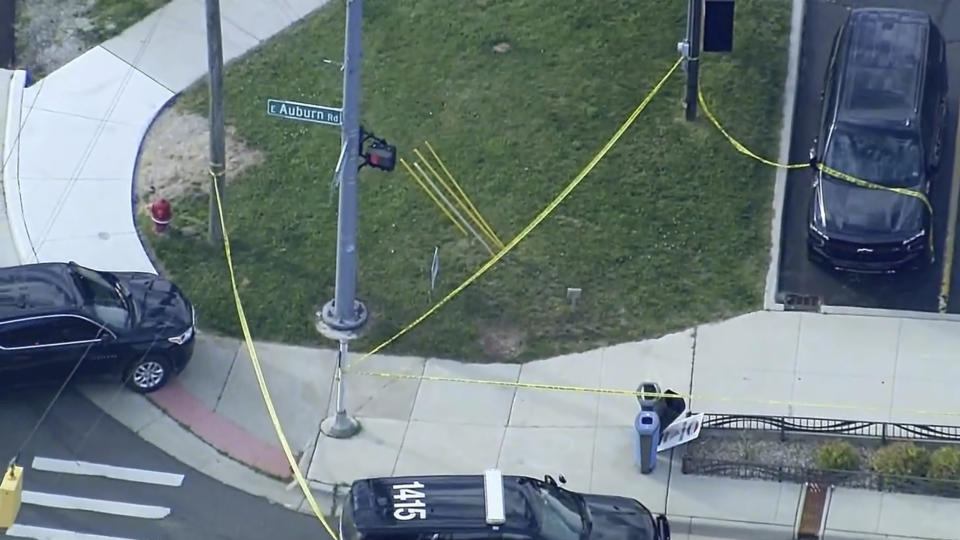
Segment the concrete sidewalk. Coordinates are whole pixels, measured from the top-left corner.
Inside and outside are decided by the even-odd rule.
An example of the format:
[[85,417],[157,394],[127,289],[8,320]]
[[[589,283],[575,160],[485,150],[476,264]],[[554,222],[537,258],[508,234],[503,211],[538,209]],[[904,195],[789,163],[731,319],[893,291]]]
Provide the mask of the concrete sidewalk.
[[[564,473],[572,489],[634,497],[684,523],[693,523],[692,537],[749,538],[748,531],[765,531],[758,539],[792,534],[800,489],[798,485],[688,476],[680,473],[679,455],[663,454],[665,461],[652,475],[639,475],[632,462],[632,423],[638,406],[633,396],[616,396],[413,379],[397,379],[361,374],[365,370],[412,375],[571,385],[630,390],[645,379],[693,396],[692,410],[717,413],[784,414],[911,421],[956,420],[952,415],[920,413],[919,408],[951,403],[949,393],[913,406],[899,393],[934,388],[960,371],[928,343],[960,338],[956,323],[771,312],[759,312],[656,339],[625,344],[519,365],[462,363],[449,360],[377,355],[346,376],[348,410],[363,423],[361,434],[343,441],[319,435],[319,422],[332,412],[334,351],[265,343],[256,345],[277,411],[293,449],[300,451],[300,465],[318,491],[370,476],[475,473],[493,465],[508,473],[538,476]],[[177,423],[228,456],[266,474],[288,480],[290,473],[264,408],[245,347],[237,340],[200,334],[194,361],[173,384],[149,396],[155,414],[164,409]],[[855,490],[837,490],[828,521],[828,529],[865,538],[872,534],[938,539],[956,538],[947,515],[960,511],[960,501]],[[817,404],[785,404],[806,379],[823,380],[832,377],[848,382],[841,395],[814,395]],[[720,400],[727,388],[775,399]],[[104,407],[113,416],[130,416],[126,402]],[[890,390],[877,397],[874,383]],[[846,328],[844,333],[825,331],[835,327]],[[857,374],[854,367],[872,364]]]
[[[155,117],[173,98],[207,73],[207,60],[204,3],[200,0],[173,0],[117,36],[93,48],[26,89],[22,71],[9,87],[4,149],[3,188],[12,242],[21,263],[74,261],[87,266],[122,271],[157,272],[138,236],[132,205],[132,182],[143,138]],[[222,0],[221,5],[223,53],[225,63],[239,57],[324,4],[328,0]],[[51,148],[57,148],[57,159],[49,159]]]

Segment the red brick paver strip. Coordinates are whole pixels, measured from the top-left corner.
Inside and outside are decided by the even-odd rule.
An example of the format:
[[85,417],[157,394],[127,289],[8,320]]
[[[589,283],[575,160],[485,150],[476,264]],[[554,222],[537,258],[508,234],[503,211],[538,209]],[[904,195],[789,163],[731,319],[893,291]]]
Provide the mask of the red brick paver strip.
[[208,409],[206,405],[192,394],[182,385],[173,379],[166,386],[148,395],[150,400],[172,418],[219,451],[248,466],[277,478],[288,479],[292,478],[292,472],[281,448],[263,441],[245,430],[229,419]]

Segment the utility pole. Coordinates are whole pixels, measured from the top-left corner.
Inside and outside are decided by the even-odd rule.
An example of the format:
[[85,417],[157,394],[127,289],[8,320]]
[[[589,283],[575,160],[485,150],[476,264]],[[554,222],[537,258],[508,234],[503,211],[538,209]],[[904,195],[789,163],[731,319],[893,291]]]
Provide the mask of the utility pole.
[[325,327],[320,331],[339,340],[339,348],[336,371],[337,389],[337,409],[335,415],[324,420],[321,426],[322,433],[334,438],[348,438],[360,431],[360,423],[346,413],[342,374],[348,351],[347,342],[357,333],[367,320],[366,307],[356,299],[357,258],[356,233],[358,204],[357,199],[357,178],[359,167],[358,159],[362,151],[360,120],[360,105],[361,97],[360,66],[362,55],[362,26],[363,0],[346,0],[346,14],[343,77],[343,100],[341,120],[341,131],[343,158],[339,166],[338,240],[337,247],[335,298],[322,307],[318,327]]
[[699,63],[703,40],[703,18],[704,0],[688,0],[688,14],[685,40],[678,44],[678,49],[684,58],[684,67],[686,78],[684,103],[687,121],[696,121],[698,106],[699,80]]
[[210,156],[210,171],[209,241],[218,246],[223,240],[223,235],[216,195],[218,191],[222,202],[225,196],[225,136],[223,102],[223,65],[221,23],[219,0],[206,0],[206,18],[208,51],[209,85]]
[[361,151],[360,127],[359,123],[361,95],[360,80],[360,65],[362,54],[362,22],[363,0],[345,0],[347,9],[344,58],[343,99],[341,127],[342,145],[344,149],[343,160],[340,166],[337,257],[336,262],[336,282],[335,297],[323,307],[322,314],[325,323],[336,331],[355,332],[366,322],[367,314],[364,305],[356,300],[357,254],[356,246],[358,157]]

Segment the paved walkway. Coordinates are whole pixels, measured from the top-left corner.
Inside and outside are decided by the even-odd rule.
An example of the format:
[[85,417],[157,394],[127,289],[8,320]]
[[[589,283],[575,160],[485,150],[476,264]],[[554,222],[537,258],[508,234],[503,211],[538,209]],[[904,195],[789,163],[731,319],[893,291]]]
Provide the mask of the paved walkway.
[[[632,464],[632,424],[637,408],[634,397],[509,388],[467,383],[387,378],[356,373],[347,375],[347,409],[361,420],[363,431],[351,440],[334,440],[319,434],[319,421],[333,412],[334,351],[258,342],[257,349],[280,418],[293,448],[300,451],[302,469],[318,490],[368,476],[474,473],[495,465],[510,474],[564,474],[573,489],[631,496],[686,523],[692,518],[703,537],[770,538],[792,534],[800,486],[688,476],[680,472],[679,455],[666,455],[653,475],[640,475]],[[717,413],[786,414],[912,422],[929,418],[902,401],[895,388],[934,388],[956,372],[948,358],[923,347],[941,333],[960,340],[955,323],[772,312],[758,312],[664,337],[518,365],[461,363],[449,360],[381,355],[366,360],[357,370],[433,376],[586,386],[628,390],[647,379],[684,393],[693,390],[692,410]],[[289,479],[290,474],[261,401],[245,346],[237,340],[200,334],[195,359],[175,383],[149,396],[149,400],[223,453],[272,476]],[[945,513],[960,511],[960,501],[855,490],[837,490],[827,528],[862,538],[875,533],[924,538],[954,538]],[[849,381],[842,395],[798,393],[803,381],[832,378]],[[776,402],[720,400],[725,388],[748,390],[761,387]],[[915,407],[948,404],[952,398],[943,393]],[[816,399],[816,405],[786,404],[790,395]],[[847,328],[842,337],[823,332],[823,328]],[[855,374],[853,367],[872,363],[874,367]],[[126,403],[105,409],[126,414]],[[957,420],[954,416],[934,415],[935,420]],[[874,385],[888,390],[878,397]],[[97,389],[86,389],[100,402]],[[899,521],[909,511],[913,519]]]
[[[639,475],[631,463],[631,426],[637,405],[633,398],[355,375],[349,377],[347,403],[365,427],[357,437],[343,441],[318,436],[318,422],[330,412],[334,356],[331,351],[261,343],[258,347],[280,417],[310,479],[319,489],[365,476],[412,473],[474,473],[494,464],[511,474],[565,474],[574,489],[633,496],[674,518],[675,538],[790,538],[799,486],[687,476],[679,472],[678,457],[668,455],[653,475]],[[960,399],[949,385],[960,373],[951,353],[960,347],[960,323],[891,318],[761,312],[647,341],[623,344],[523,365],[474,365],[439,359],[379,356],[366,362],[364,368],[406,373],[631,389],[644,379],[693,395],[692,408],[699,411],[797,415],[957,424]],[[11,242],[0,224],[0,263],[71,260],[103,269],[155,271],[134,230],[130,185],[141,141],[152,119],[171,98],[206,73],[202,0],[175,0],[151,16],[25,90],[21,73],[11,75],[3,151],[3,187]],[[246,353],[237,341],[201,335],[193,363],[171,386],[146,398],[95,384],[82,389],[98,405],[152,443],[186,463],[220,480],[302,510],[298,493],[252,469],[282,478],[289,476],[256,387]],[[956,536],[948,518],[960,511],[960,501],[839,489],[827,526],[838,537],[867,538],[876,533],[945,540]],[[223,1],[225,58],[236,58],[324,2],[320,0],[274,0],[261,2]],[[50,148],[57,148],[59,159],[49,159]]]
[[[88,266],[118,270],[156,272],[141,243],[134,222],[131,181],[143,137],[156,115],[171,99],[207,73],[204,2],[200,0],[174,0],[114,38],[90,50],[28,88],[23,88],[22,72],[19,85],[10,85],[12,112],[7,119],[4,178],[5,199],[14,245],[21,262],[74,261]],[[221,2],[224,61],[235,59],[323,4],[327,0],[233,0]],[[56,149],[56,159],[50,159],[52,149]]]

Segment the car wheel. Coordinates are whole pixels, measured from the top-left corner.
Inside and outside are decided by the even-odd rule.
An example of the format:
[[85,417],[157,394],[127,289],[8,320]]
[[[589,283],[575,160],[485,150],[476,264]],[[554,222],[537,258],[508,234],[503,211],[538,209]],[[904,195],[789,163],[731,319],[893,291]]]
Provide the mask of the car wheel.
[[164,386],[168,380],[170,375],[170,363],[166,358],[159,356],[149,356],[139,359],[130,366],[126,373],[125,380],[128,387],[139,393],[150,393]]

